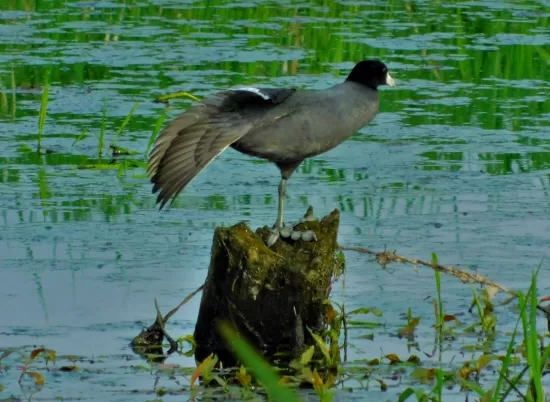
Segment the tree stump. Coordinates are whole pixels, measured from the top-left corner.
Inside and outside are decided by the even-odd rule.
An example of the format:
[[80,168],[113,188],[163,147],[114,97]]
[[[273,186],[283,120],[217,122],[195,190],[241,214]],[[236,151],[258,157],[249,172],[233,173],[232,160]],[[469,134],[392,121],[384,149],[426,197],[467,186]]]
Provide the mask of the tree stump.
[[267,226],[252,232],[243,222],[230,227],[217,227],[214,233],[209,271],[205,282],[194,337],[197,344],[195,359],[202,362],[210,353],[215,353],[225,366],[233,366],[236,362],[216,328],[220,319],[229,323],[259,351],[271,359],[274,355],[294,357],[300,354],[307,345],[314,344],[307,328],[316,331],[323,330],[326,324],[326,301],[330,292],[332,275],[342,270],[342,260],[336,258],[338,228],[340,215],[337,209],[319,221],[305,222],[298,225],[297,230],[314,230],[318,241],[307,242],[280,238],[271,249],[264,244],[269,230]]

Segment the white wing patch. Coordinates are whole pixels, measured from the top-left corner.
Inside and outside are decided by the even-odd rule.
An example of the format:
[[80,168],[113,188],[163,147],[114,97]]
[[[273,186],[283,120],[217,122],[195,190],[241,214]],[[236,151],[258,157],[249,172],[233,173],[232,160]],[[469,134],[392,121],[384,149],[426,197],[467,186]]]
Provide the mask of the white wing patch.
[[252,87],[235,87],[237,88],[232,88],[232,90],[238,90],[250,92],[260,96],[265,100],[268,100],[272,98],[267,94],[261,91],[260,89]]

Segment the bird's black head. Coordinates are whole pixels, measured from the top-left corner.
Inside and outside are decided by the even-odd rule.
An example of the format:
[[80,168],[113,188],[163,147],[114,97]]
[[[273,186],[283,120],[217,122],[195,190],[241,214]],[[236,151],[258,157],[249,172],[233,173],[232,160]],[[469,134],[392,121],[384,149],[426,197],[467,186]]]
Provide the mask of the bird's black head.
[[374,60],[364,60],[357,63],[347,77],[346,81],[352,81],[369,87],[376,90],[381,85],[389,85],[395,88],[396,84],[388,72],[388,68],[383,62]]

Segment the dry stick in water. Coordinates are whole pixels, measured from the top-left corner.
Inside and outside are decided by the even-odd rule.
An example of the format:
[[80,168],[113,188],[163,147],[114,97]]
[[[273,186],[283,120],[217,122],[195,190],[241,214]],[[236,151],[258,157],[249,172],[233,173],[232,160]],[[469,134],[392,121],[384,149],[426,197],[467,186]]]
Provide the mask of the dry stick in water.
[[[473,274],[460,269],[456,267],[436,264],[414,258],[405,257],[389,251],[374,251],[366,248],[343,246],[338,246],[342,250],[354,251],[364,254],[374,255],[377,261],[384,269],[388,263],[410,263],[414,265],[422,265],[458,278],[465,283],[475,283],[496,288],[514,297],[517,297],[517,292],[490,280],[486,276],[479,274]],[[539,311],[543,312],[548,322],[548,328],[550,332],[550,306],[546,307],[537,303],[536,307]]]
[[174,308],[168,313],[166,315],[164,318],[164,323],[166,323],[170,317],[178,311],[180,307],[184,305],[190,300],[198,293],[204,289],[204,285],[201,285],[201,286],[188,295],[179,305]]
[[[188,295],[179,305],[174,308],[163,317],[158,305],[158,302],[156,298],[154,299],[157,316],[155,322],[152,326],[148,328],[148,331],[154,331],[156,323],[159,327],[163,335],[168,341],[170,345],[170,350],[166,353],[169,355],[176,351],[178,346],[176,341],[169,335],[165,328],[165,325],[171,316],[175,314],[178,310],[190,300],[198,293],[204,289],[204,285],[201,286]],[[139,335],[139,336],[135,338],[133,342],[138,338],[142,338],[144,331]]]
[[518,293],[490,280],[482,274],[473,274],[462,270],[453,266],[448,266],[436,264],[421,260],[402,256],[390,251],[375,251],[365,248],[358,247],[338,246],[342,250],[355,251],[364,254],[374,255],[378,263],[384,268],[390,263],[410,263],[416,265],[422,265],[443,273],[457,277],[465,283],[475,283],[494,287],[504,292],[516,297]]

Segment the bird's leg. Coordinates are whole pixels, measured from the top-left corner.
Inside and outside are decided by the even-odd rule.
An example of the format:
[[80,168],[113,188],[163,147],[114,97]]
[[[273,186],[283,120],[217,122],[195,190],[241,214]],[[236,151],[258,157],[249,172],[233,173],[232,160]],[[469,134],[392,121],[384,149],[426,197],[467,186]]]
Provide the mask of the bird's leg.
[[271,231],[267,240],[267,246],[270,247],[279,239],[280,233],[283,228],[284,203],[284,199],[286,192],[286,186],[287,180],[283,177],[280,182],[278,189],[278,207],[277,218],[272,230]]
[[281,172],[281,180],[278,189],[278,211],[276,221],[266,241],[267,246],[269,247],[273,246],[280,237],[286,238],[290,238],[293,240],[297,240],[301,239],[305,241],[317,240],[314,232],[310,230],[302,232],[292,229],[298,224],[307,221],[314,221],[318,219],[313,214],[313,210],[310,206],[305,216],[298,222],[290,226],[284,226],[283,220],[284,212],[284,200],[286,193],[286,187],[287,181],[298,166],[300,165],[301,161],[296,161],[288,163],[276,163]]
[[310,206],[302,219],[294,224],[288,226],[284,226],[283,218],[284,214],[284,198],[286,194],[286,189],[287,179],[282,178],[278,188],[278,192],[279,196],[278,201],[278,212],[276,221],[270,233],[266,242],[268,247],[271,247],[278,239],[280,237],[288,238],[289,237],[293,240],[297,240],[301,239],[305,241],[317,240],[314,232],[310,230],[304,232],[295,230],[294,227],[300,223],[310,221],[316,221],[318,220],[313,213],[313,208]]
[[284,200],[286,193],[286,189],[287,179],[283,178],[282,178],[278,187],[278,210],[277,217],[275,225],[276,228],[280,230],[283,226],[284,206]]

